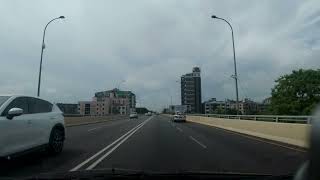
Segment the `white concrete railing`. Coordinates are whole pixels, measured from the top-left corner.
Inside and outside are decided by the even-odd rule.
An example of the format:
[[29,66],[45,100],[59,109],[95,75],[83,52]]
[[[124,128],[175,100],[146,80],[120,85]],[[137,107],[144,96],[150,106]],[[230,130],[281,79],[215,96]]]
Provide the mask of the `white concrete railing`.
[[211,117],[227,119],[249,120],[258,121],[277,122],[286,123],[294,123],[307,124],[311,124],[312,119],[316,118],[312,116],[292,116],[274,115],[233,115],[215,114],[191,114],[189,115],[196,116]]
[[271,140],[293,145],[305,148],[309,147],[309,137],[311,129],[311,124],[293,123],[287,123],[259,121],[240,119],[242,120],[236,119],[230,119],[214,117],[199,116],[187,115],[187,121],[191,122],[198,123],[223,129],[239,133]]

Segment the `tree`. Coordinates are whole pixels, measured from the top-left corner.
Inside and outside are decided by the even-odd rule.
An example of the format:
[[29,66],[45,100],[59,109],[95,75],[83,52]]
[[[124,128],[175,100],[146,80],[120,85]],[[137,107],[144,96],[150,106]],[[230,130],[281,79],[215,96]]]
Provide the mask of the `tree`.
[[146,113],[150,111],[146,108],[144,107],[137,107],[136,110],[137,113],[140,114],[145,114]]
[[223,108],[219,107],[218,107],[214,110],[214,114],[224,114],[225,112]]
[[[227,110],[226,114],[229,115],[237,115],[237,110],[235,109],[227,109]],[[241,111],[238,111],[238,115],[242,115]]]
[[276,84],[272,90],[271,106],[271,110],[273,114],[282,115],[310,115],[313,109],[315,108],[316,104],[320,102],[320,70],[314,70],[310,69],[306,70],[301,69],[297,71],[295,70],[290,74],[285,75],[276,80]]

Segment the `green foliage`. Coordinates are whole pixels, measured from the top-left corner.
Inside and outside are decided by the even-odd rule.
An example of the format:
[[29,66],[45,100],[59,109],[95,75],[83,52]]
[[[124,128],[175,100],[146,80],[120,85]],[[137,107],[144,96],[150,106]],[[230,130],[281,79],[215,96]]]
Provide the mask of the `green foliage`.
[[306,70],[301,69],[297,71],[292,71],[292,73],[287,75],[282,76],[274,82],[276,82],[276,86],[272,89],[271,110],[273,114],[284,115],[310,115],[316,104],[320,102],[320,70],[314,70],[310,69]]
[[146,113],[150,111],[146,108],[144,107],[137,107],[136,110],[137,113],[140,114],[145,114]]
[[[227,109],[227,110],[226,114],[231,115],[237,115],[237,110],[235,109]],[[238,115],[242,115],[241,111],[238,111]]]
[[221,107],[217,107],[214,111],[214,114],[225,114],[225,110],[222,108]]
[[269,108],[265,110],[260,112],[255,113],[255,115],[273,115],[272,110]]

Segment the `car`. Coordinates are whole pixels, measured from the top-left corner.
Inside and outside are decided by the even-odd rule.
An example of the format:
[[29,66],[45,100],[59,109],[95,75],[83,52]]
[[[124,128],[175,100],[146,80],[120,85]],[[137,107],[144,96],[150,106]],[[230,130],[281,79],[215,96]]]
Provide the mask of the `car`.
[[14,95],[0,96],[0,158],[5,158],[9,159],[13,156],[41,148],[45,148],[50,154],[58,154],[62,151],[64,142],[66,136],[64,118],[63,114],[60,109],[56,105],[45,100],[37,97]]
[[146,113],[146,116],[152,116],[152,114],[153,113],[150,112]]
[[132,112],[133,113],[130,113],[129,117],[131,118],[129,119],[138,118],[138,114],[136,112]]
[[176,112],[173,116],[172,121],[175,122],[186,122],[186,118],[185,114],[180,112]]

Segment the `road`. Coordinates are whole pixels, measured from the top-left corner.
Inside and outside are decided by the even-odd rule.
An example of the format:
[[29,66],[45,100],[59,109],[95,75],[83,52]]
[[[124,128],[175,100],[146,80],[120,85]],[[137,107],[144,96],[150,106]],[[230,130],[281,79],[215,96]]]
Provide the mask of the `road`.
[[1,173],[1,177],[22,177],[40,174],[41,173],[64,172],[80,170],[115,168],[141,170],[158,172],[201,171],[277,174],[282,174],[295,172],[296,170],[306,158],[306,153],[298,149],[292,148],[287,148],[279,144],[249,137],[230,132],[224,130],[190,122],[184,123],[172,123],[168,117],[162,116],[155,116],[149,117],[143,116],[138,119],[124,119],[95,124],[67,127],[67,138],[63,152],[59,156],[51,157],[44,153],[37,152],[9,161],[2,162],[0,166]]

